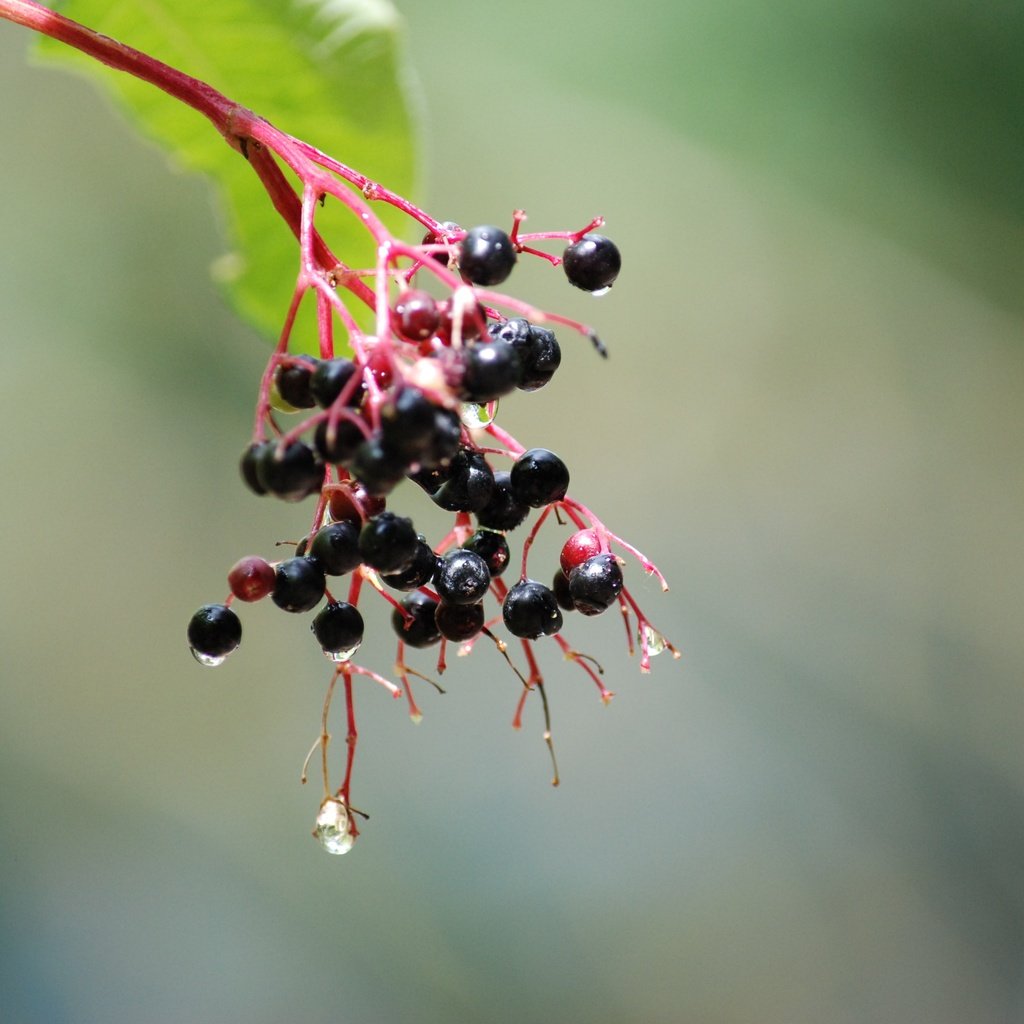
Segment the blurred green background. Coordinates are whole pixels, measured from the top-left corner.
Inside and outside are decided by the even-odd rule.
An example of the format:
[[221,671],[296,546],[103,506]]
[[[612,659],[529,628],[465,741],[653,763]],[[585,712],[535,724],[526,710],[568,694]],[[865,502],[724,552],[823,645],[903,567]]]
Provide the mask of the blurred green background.
[[[563,368],[550,389],[504,403],[502,420],[525,444],[555,447],[573,468],[574,491],[659,563],[674,586],[666,596],[632,571],[644,607],[685,653],[642,678],[603,619],[572,623],[572,641],[603,659],[617,700],[604,709],[581,673],[545,651],[563,786],[551,789],[536,704],[521,734],[508,728],[518,685],[491,650],[452,665],[444,698],[419,687],[426,718],[418,728],[372,683],[361,687],[356,798],[373,816],[350,856],[330,859],[308,838],[317,795],[297,782],[329,674],[304,625],[266,606],[246,608],[244,647],[216,673],[197,668],[183,641],[193,607],[220,596],[230,563],[302,532],[306,511],[252,499],[236,478],[265,346],[228,311],[207,270],[225,248],[206,184],[176,173],[82,80],[25,63],[29,33],[0,23],[1,386],[7,423],[0,510],[5,546],[0,643],[0,1018],[5,1022],[628,1022],[1004,1022],[1024,1020],[1024,586],[1024,346],[1022,342],[1024,12],[1011,4],[662,2],[600,8],[572,0],[484,6],[457,1],[408,7],[409,43],[425,96],[423,202],[460,223],[503,222],[522,205],[534,229],[574,227],[603,212],[626,263],[612,295],[595,302],[537,264],[516,270],[516,292],[597,324],[612,349],[607,364],[565,335]],[[362,660],[386,667],[394,649],[380,613]],[[432,521],[422,498],[401,499],[418,523]]]

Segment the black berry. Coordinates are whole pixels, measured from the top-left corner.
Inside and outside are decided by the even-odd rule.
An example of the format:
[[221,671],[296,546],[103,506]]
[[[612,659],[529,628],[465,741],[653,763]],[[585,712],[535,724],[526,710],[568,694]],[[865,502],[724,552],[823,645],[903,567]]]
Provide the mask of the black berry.
[[264,495],[268,493],[266,487],[260,482],[258,474],[258,463],[265,450],[269,447],[273,447],[273,442],[263,442],[250,444],[241,455],[239,466],[241,475],[247,487],[257,495]]
[[509,237],[503,230],[494,226],[480,226],[469,229],[458,246],[458,262],[462,276],[475,285],[488,286],[500,284],[508,278],[516,262],[516,253]]
[[593,292],[610,287],[617,277],[621,268],[621,256],[618,249],[611,240],[600,234],[588,233],[578,241],[571,244],[564,251],[562,265],[569,282],[582,290]]
[[477,403],[488,402],[514,391],[521,379],[520,361],[514,347],[500,340],[466,345],[451,353],[445,376],[461,400]]
[[389,586],[397,590],[408,591],[414,590],[427,584],[432,580],[437,567],[438,559],[436,554],[424,538],[419,536],[416,551],[412,561],[407,568],[398,573],[390,574],[381,574],[381,579]]
[[460,605],[450,604],[442,601],[437,607],[435,617],[436,626],[445,639],[455,642],[463,642],[476,636],[484,626],[485,618],[483,604]]
[[326,585],[325,574],[317,562],[309,558],[298,556],[282,562],[276,567],[274,589],[272,593],[272,601],[286,611],[299,613],[311,610],[323,597]]
[[499,471],[494,474],[494,488],[487,504],[475,513],[479,526],[495,530],[511,530],[520,525],[529,513],[531,507],[516,496],[512,489],[509,471]]
[[289,405],[296,409],[311,408],[316,404],[310,388],[311,377],[320,360],[309,357],[298,357],[288,365],[279,365],[275,371],[274,383],[280,397]]
[[476,532],[469,537],[462,546],[468,550],[472,551],[484,559],[492,579],[501,575],[508,566],[510,559],[510,551],[508,543],[503,534],[487,529],[483,529]]
[[353,475],[371,495],[382,496],[389,494],[399,482],[403,480],[409,467],[409,460],[399,453],[394,451],[378,436],[373,436],[361,442],[352,459],[350,468]]
[[457,548],[444,555],[439,561],[434,577],[434,586],[442,601],[451,604],[478,604],[486,594],[490,585],[490,575],[485,560],[477,554],[465,548]]
[[[316,404],[325,409],[332,405],[352,378],[358,372],[355,364],[343,356],[319,362],[310,379],[310,392]],[[361,379],[358,384],[353,384],[348,389],[348,393],[345,403],[354,408],[360,404],[365,389]]]
[[490,499],[494,486],[494,474],[482,453],[469,449],[462,449],[452,458],[448,478],[432,496],[432,500],[441,507],[449,511],[460,511],[473,512],[485,506]]
[[191,651],[198,661],[207,665],[218,664],[239,645],[242,631],[240,620],[232,610],[223,604],[208,604],[200,608],[192,617],[188,625],[187,634]]
[[349,521],[332,522],[318,530],[309,547],[309,555],[318,563],[325,574],[332,576],[341,576],[354,570],[362,561],[359,544],[360,527],[358,523]]
[[433,449],[439,407],[417,388],[406,386],[398,389],[380,408],[380,428],[382,440],[389,449],[404,456],[411,462],[419,459],[422,454]]
[[335,464],[345,464],[350,462],[359,446],[366,439],[366,434],[353,420],[341,418],[333,426],[326,419],[317,424],[314,435],[314,446],[317,453],[323,461]]
[[610,552],[592,556],[574,568],[568,578],[569,592],[575,608],[585,615],[596,615],[608,608],[616,599],[623,588],[623,576],[617,560]]
[[396,608],[392,614],[392,627],[401,640],[412,647],[421,648],[430,646],[441,639],[441,634],[436,624],[435,617],[438,602],[417,590],[401,601],[401,610]]
[[555,570],[551,589],[560,608],[566,611],[574,611],[576,608],[569,591],[569,586],[568,579],[563,571],[560,568]]
[[524,638],[533,639],[557,633],[562,627],[563,619],[554,594],[549,588],[536,581],[525,579],[514,585],[507,593],[503,603],[502,613],[505,625],[513,635]]
[[324,475],[324,465],[318,459],[310,446],[301,441],[294,441],[281,452],[277,443],[270,443],[261,450],[256,465],[257,478],[266,491],[288,501],[298,501],[320,490]]
[[364,628],[363,616],[356,607],[346,602],[335,602],[329,604],[317,614],[310,627],[324,652],[328,654],[350,653],[362,643]]
[[559,457],[547,449],[535,448],[525,452],[517,458],[510,472],[510,482],[513,493],[521,501],[534,508],[539,508],[563,498],[568,490],[569,478],[568,469]]
[[359,548],[363,561],[371,567],[385,573],[399,573],[408,567],[416,556],[419,540],[411,520],[388,511],[384,511],[370,518],[362,528],[359,538]]
[[525,391],[534,391],[545,385],[551,378],[560,365],[561,357],[560,347],[553,331],[531,324],[523,318],[513,318],[503,323],[490,325],[488,332],[493,339],[503,341],[512,346],[518,356],[520,365],[520,377],[516,387]]

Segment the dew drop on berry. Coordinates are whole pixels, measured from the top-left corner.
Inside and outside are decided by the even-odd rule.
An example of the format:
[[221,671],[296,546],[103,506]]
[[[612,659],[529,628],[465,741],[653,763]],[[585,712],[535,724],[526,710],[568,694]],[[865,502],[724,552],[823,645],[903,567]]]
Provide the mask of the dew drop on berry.
[[335,663],[344,663],[350,660],[361,645],[357,644],[349,648],[345,648],[335,651],[324,651],[325,656],[331,661]]
[[498,408],[498,400],[483,404],[471,403],[462,403],[459,410],[461,422],[466,428],[471,430],[485,427],[495,420]]
[[608,294],[611,289],[609,285],[591,292],[591,297],[598,298]]
[[227,655],[210,655],[200,652],[195,647],[190,647],[190,651],[197,662],[202,665],[208,667],[216,667],[224,663],[227,659]]
[[336,798],[327,798],[322,804],[315,821],[313,835],[327,853],[338,855],[346,853],[352,848],[355,838],[352,834],[350,818],[344,801]]

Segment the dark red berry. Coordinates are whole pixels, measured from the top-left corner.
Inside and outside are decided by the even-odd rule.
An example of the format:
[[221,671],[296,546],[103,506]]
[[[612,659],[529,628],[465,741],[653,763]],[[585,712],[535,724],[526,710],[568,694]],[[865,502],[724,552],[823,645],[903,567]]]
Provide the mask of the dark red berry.
[[502,611],[504,623],[512,634],[521,638],[533,639],[557,633],[562,628],[563,618],[554,595],[550,589],[537,581],[526,579],[515,584],[505,596]]
[[539,508],[563,498],[568,491],[569,477],[568,469],[559,457],[547,449],[535,448],[525,452],[517,458],[510,472],[510,482],[512,491],[519,500],[534,508]]
[[274,589],[272,593],[272,601],[286,611],[299,613],[311,610],[323,597],[326,585],[325,575],[319,564],[312,559],[300,556],[281,562],[276,568]]
[[436,624],[435,617],[438,602],[420,591],[415,591],[402,600],[400,610],[396,608],[392,614],[392,627],[399,638],[412,647],[423,648],[438,642],[441,638],[441,634]]
[[621,569],[615,556],[608,552],[595,555],[574,568],[568,577],[569,591],[575,608],[585,615],[596,615],[608,608],[617,598],[623,588],[623,578]]
[[469,229],[458,246],[458,264],[463,277],[475,285],[492,286],[504,282],[511,273],[517,258],[515,250],[508,235],[500,228],[493,226],[480,226]]
[[232,594],[240,600],[247,602],[257,601],[271,593],[275,580],[274,568],[265,560],[257,556],[248,556],[239,560],[229,571],[227,579]]
[[238,647],[242,632],[240,620],[232,610],[223,604],[210,604],[202,606],[192,617],[187,627],[187,636],[191,651],[198,661],[205,665],[219,664],[224,658]]
[[571,244],[564,250],[562,267],[571,284],[585,291],[594,292],[610,287],[617,277],[621,268],[621,256],[618,249],[611,240],[600,234],[588,233],[578,241]]
[[399,296],[393,310],[392,323],[394,330],[405,339],[415,342],[428,339],[436,333],[440,324],[440,316],[435,299],[427,292],[420,290],[407,290]]
[[560,564],[562,572],[567,576],[577,566],[600,552],[601,548],[599,538],[596,531],[592,529],[582,529],[570,536],[563,545],[560,555]]

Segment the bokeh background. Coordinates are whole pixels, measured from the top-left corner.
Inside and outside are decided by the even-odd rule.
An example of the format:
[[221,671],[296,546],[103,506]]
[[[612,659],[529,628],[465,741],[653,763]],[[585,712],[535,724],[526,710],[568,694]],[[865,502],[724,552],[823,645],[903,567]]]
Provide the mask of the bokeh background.
[[[443,698],[420,686],[426,717],[418,728],[372,684],[361,687],[356,798],[373,816],[350,856],[327,858],[308,837],[317,794],[298,783],[328,673],[303,624],[268,607],[245,608],[245,645],[216,673],[196,667],[183,641],[192,608],[220,596],[230,563],[300,533],[305,512],[251,498],[235,472],[266,347],[225,305],[208,272],[225,247],[206,183],[177,173],[85,82],[26,62],[28,33],[0,23],[0,388],[6,425],[0,492],[0,1019],[6,1022],[451,1022],[1007,1022],[1024,1020],[1024,527],[1023,187],[1024,15],[1014,5],[867,1],[831,4],[640,0],[619,8],[572,1],[487,5],[405,4],[425,108],[423,202],[460,223],[501,222],[522,205],[536,228],[575,226],[602,212],[627,261],[612,295],[594,302],[539,265],[517,269],[516,291],[599,325],[612,350],[607,364],[565,336],[563,367],[551,388],[504,404],[502,419],[526,444],[555,447],[572,466],[575,492],[661,564],[674,588],[664,596],[633,570],[646,609],[685,654],[641,677],[613,622],[573,622],[572,640],[604,661],[617,700],[605,709],[578,670],[546,656],[563,787],[552,790],[536,704],[520,734],[509,727],[518,685],[490,650],[451,666]],[[394,649],[380,614],[362,660],[387,666]],[[432,520],[418,493],[403,500],[418,522]]]

